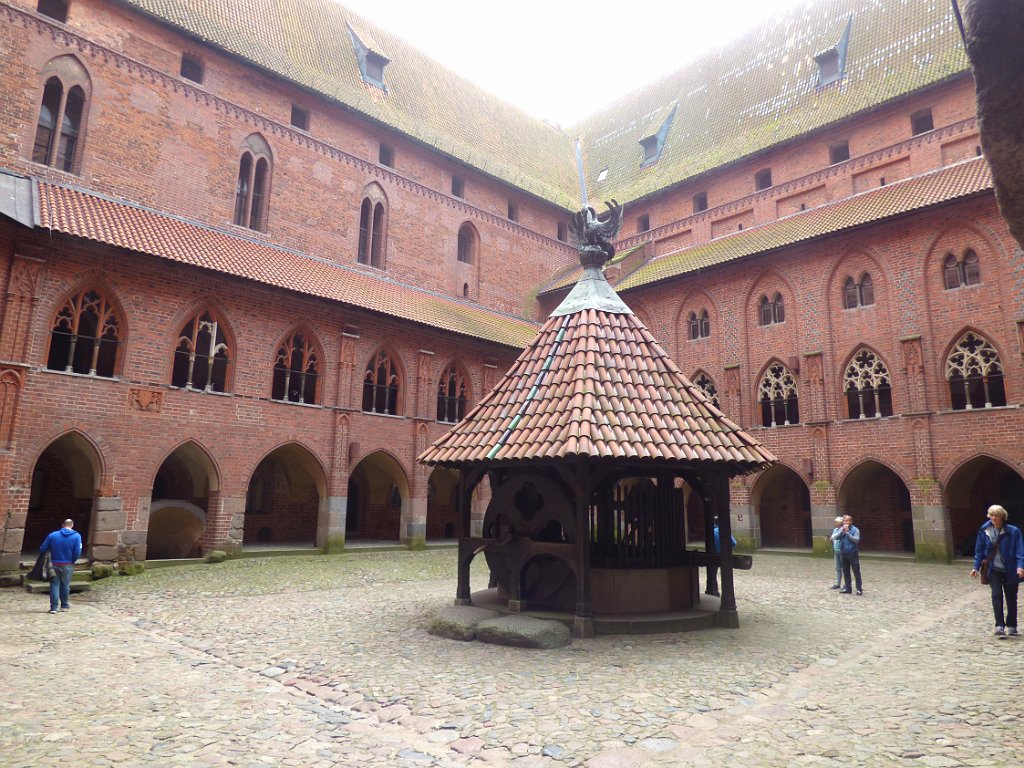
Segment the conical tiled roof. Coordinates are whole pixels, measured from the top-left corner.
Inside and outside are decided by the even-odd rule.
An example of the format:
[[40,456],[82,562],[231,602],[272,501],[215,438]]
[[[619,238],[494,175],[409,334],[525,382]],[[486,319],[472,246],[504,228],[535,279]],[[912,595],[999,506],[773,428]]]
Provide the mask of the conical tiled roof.
[[418,457],[422,463],[450,465],[521,462],[575,458],[612,459],[657,463],[724,463],[732,475],[759,469],[775,461],[775,457],[724,415],[679,370],[651,334],[610,287],[599,267],[588,267],[584,276],[493,390],[463,420]]

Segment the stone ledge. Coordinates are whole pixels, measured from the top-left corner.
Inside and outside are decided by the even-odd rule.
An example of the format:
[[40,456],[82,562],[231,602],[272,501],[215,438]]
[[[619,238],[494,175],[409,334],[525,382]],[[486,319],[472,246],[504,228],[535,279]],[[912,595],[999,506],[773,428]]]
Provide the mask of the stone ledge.
[[476,635],[478,640],[485,643],[524,648],[537,648],[546,649],[563,647],[571,643],[571,636],[568,628],[561,621],[539,619],[528,616],[516,615],[508,615],[483,621],[477,626]]
[[492,610],[470,606],[450,606],[441,609],[436,613],[428,626],[428,634],[463,641],[470,641],[477,638],[477,627],[482,621],[498,618],[501,614]]

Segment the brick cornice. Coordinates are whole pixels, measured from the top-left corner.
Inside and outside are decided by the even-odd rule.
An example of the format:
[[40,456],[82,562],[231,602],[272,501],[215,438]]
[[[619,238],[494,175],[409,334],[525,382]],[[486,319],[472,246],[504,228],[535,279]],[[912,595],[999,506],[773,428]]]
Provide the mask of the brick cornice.
[[464,200],[423,185],[391,169],[356,156],[301,131],[240,106],[191,83],[142,63],[124,54],[90,40],[72,31],[62,24],[31,11],[0,2],[0,16],[12,23],[17,22],[41,35],[49,35],[51,39],[93,59],[97,59],[165,88],[276,137],[280,137],[330,158],[354,167],[372,177],[390,182],[397,186],[538,243],[565,249],[567,253],[575,250],[571,246],[468,203]]

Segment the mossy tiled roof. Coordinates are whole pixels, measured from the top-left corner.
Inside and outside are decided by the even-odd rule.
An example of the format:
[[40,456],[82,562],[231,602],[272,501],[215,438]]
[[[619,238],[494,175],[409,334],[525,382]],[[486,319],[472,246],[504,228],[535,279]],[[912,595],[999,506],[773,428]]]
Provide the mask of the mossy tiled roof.
[[[329,0],[124,0],[124,3],[326,97],[505,182],[565,208],[575,208],[579,197],[572,141],[568,135],[487,92],[443,66],[392,33]],[[385,91],[362,82],[349,26],[375,51],[390,59],[384,71]]]
[[[595,199],[637,200],[712,170],[962,73],[969,68],[949,0],[807,0],[783,15],[776,16],[729,45],[702,55],[675,73],[636,89],[568,130],[582,138],[591,196]],[[813,56],[838,44],[848,21],[851,25],[844,77],[838,82],[818,88],[818,67]],[[656,131],[673,105],[678,106],[659,161],[641,169],[641,140]],[[606,181],[597,182],[599,171],[608,168]]]
[[723,263],[796,244],[991,190],[992,186],[991,172],[984,158],[975,158],[955,165],[865,192],[757,227],[723,237],[650,261],[616,284],[617,292],[643,286]]

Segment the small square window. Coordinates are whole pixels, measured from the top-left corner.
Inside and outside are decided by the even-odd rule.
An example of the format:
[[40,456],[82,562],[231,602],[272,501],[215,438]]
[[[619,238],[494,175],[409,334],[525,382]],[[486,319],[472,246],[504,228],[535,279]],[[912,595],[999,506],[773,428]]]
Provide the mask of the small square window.
[[557,239],[562,242],[568,242],[568,228],[567,224],[563,222],[559,222],[557,225]]
[[643,214],[637,218],[637,232],[640,233],[646,232],[650,230],[650,219],[649,214]]
[[507,208],[508,218],[510,221],[517,222],[519,221],[519,212],[518,205],[513,201],[509,199]]
[[66,23],[67,19],[68,6],[66,2],[62,2],[62,0],[39,0],[37,7],[37,11],[41,14],[63,23]]
[[456,197],[464,198],[465,194],[465,182],[461,177],[454,175],[451,178],[451,194]]
[[291,108],[291,125],[301,130],[305,131],[309,131],[309,120],[310,114],[308,110],[294,103]]
[[181,59],[180,76],[193,82],[202,84],[204,76],[204,68],[202,62],[196,57],[189,54],[183,54]]
[[755,175],[755,190],[759,191],[767,189],[773,186],[772,177],[772,173],[770,168],[759,170]]
[[708,209],[708,197],[707,192],[699,192],[693,196],[692,200],[693,204],[693,213],[698,213]]
[[389,145],[381,143],[379,147],[379,152],[378,159],[380,164],[387,167],[394,168],[394,149]]
[[916,136],[930,131],[934,129],[933,119],[931,109],[929,108],[916,111],[910,116],[911,122],[912,135]]
[[850,154],[848,141],[840,141],[829,146],[829,162],[833,165],[850,159]]
[[610,170],[606,167],[601,169],[598,175],[597,180],[598,182],[602,182],[606,180],[608,175],[608,170]]

